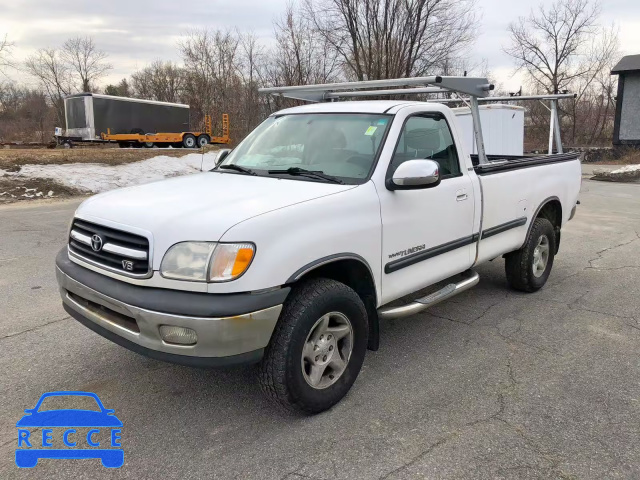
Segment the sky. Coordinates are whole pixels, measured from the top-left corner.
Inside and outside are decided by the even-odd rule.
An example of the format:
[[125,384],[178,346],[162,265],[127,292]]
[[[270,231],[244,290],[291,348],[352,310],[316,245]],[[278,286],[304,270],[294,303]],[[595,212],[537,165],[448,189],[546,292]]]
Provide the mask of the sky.
[[[80,0],[0,0],[0,36],[7,34],[9,40],[15,44],[12,54],[14,61],[19,62],[40,48],[59,47],[67,38],[88,35],[93,37],[98,47],[108,53],[110,63],[114,66],[102,83],[116,83],[136,70],[156,60],[180,61],[177,43],[187,30],[200,28],[221,29],[236,27],[243,31],[251,31],[267,44],[273,38],[273,20],[281,15],[288,0],[192,0],[180,2],[165,0],[150,2],[135,0],[110,0],[105,2]],[[480,16],[477,39],[473,48],[469,53],[471,64],[486,59],[491,73],[505,90],[516,91],[522,82],[521,75],[514,73],[513,60],[501,51],[508,41],[507,28],[509,22],[526,15],[541,4],[550,4],[551,0],[477,0],[477,9]],[[623,54],[640,54],[640,0],[602,0],[601,24],[607,25],[615,24],[619,29],[620,46]],[[14,79],[25,81],[24,75],[14,71],[11,75]]]

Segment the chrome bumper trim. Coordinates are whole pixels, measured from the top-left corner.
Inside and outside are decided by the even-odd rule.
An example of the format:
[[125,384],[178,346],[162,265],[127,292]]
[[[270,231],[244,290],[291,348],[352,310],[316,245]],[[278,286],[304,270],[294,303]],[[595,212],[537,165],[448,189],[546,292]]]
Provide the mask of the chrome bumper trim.
[[[217,318],[182,316],[148,310],[129,305],[102,294],[78,282],[56,267],[56,274],[63,303],[87,319],[119,336],[146,348],[165,353],[198,357],[225,357],[253,351],[267,346],[283,306],[278,305],[258,311],[236,316]],[[159,332],[159,325],[172,325],[186,327],[196,331],[198,339],[196,344],[188,346],[168,344],[161,339]],[[113,321],[108,314],[102,314],[96,309],[90,308],[73,299],[69,292],[81,298],[102,306],[117,313],[134,319],[139,329],[138,333]]]

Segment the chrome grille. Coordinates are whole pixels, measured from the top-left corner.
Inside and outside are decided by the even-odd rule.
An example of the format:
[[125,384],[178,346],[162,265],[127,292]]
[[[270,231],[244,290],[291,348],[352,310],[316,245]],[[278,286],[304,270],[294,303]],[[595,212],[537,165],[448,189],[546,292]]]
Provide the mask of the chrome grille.
[[83,260],[108,270],[135,277],[147,277],[150,271],[149,262],[149,240],[145,237],[78,219],[74,219],[69,238],[69,252]]

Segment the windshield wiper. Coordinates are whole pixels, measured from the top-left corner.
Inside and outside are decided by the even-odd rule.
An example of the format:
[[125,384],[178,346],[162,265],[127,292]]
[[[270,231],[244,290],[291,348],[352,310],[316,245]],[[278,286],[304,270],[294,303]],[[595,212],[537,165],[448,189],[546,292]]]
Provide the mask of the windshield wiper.
[[340,184],[344,184],[343,181],[333,176],[326,174],[321,171],[313,171],[305,169],[298,167],[291,167],[286,169],[268,170],[268,174],[286,174],[294,176],[303,176],[320,178],[326,180],[336,183]]
[[222,165],[217,168],[219,169],[223,169],[232,170],[246,174],[257,176],[257,173],[250,169],[239,165],[233,164],[225,164],[227,165]]

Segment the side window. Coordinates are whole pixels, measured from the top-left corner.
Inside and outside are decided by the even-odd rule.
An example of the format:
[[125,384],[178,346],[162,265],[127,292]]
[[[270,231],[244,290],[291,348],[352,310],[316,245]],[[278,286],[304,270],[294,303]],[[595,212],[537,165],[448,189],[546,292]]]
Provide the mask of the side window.
[[402,132],[391,163],[392,172],[405,161],[415,159],[431,159],[439,162],[442,178],[444,179],[460,175],[461,172],[456,148],[446,120],[442,117],[413,116],[407,119]]

